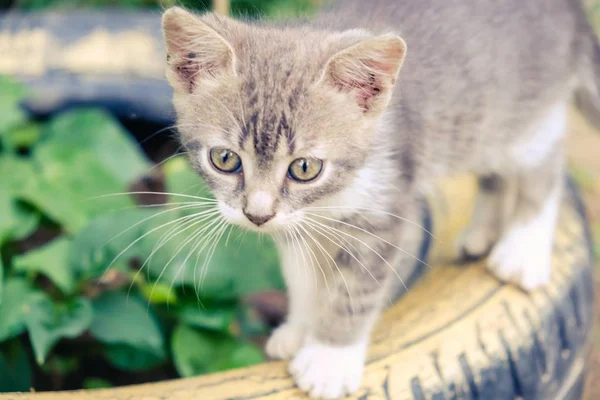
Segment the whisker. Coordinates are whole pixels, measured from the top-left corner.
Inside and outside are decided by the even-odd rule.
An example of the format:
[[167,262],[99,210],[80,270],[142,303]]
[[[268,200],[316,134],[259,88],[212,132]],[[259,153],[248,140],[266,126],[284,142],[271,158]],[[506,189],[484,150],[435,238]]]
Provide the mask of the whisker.
[[[326,229],[334,230],[343,235],[348,236],[362,244],[370,250],[380,258],[392,271],[398,278],[404,287],[408,290],[403,280],[393,266],[378,252],[365,242],[358,238],[352,235],[341,230],[327,225],[312,219],[306,218]],[[392,244],[390,244],[394,247],[402,251],[407,252],[403,250]],[[375,235],[372,235],[382,240],[384,240]]]
[[[170,288],[172,288],[174,284],[183,268],[183,272],[187,266],[187,262],[192,254],[197,253],[196,262],[194,268],[194,273],[193,277],[194,285],[195,288],[196,272],[197,266],[199,258],[205,246],[204,246],[199,250],[197,250],[199,246],[206,242],[208,238],[212,232],[216,228],[215,224],[221,220],[220,216],[203,229],[201,233],[194,236],[197,237],[196,242],[178,269],[171,283]],[[199,235],[205,231],[212,226],[211,231],[203,237]],[[205,308],[202,302],[197,293],[197,299],[200,305]]]
[[[314,243],[324,256],[328,264],[331,271],[333,271],[331,264],[328,260],[327,257],[333,262],[345,285],[350,298],[351,306],[354,312],[353,301],[347,282],[335,260],[333,258],[323,247],[314,237],[313,235],[308,232],[308,230],[303,227],[302,224],[298,224],[299,228],[303,230]],[[327,280],[325,279],[327,290],[330,297],[329,287],[327,285]],[[323,273],[323,274],[325,278],[325,274]]]
[[212,237],[212,242],[208,249],[208,255],[205,259],[201,271],[200,281],[198,285],[198,290],[201,291],[206,277],[208,275],[208,271],[212,257],[217,246],[224,232],[227,228],[227,223],[224,218],[223,218],[216,233]]
[[[371,277],[378,285],[380,288],[384,289],[384,287],[378,279],[374,276],[370,270],[364,263],[364,262],[358,259],[353,252],[343,245],[343,241],[342,243],[334,241],[330,236],[330,235],[337,239],[342,240],[346,242],[364,259],[362,255],[355,246],[346,239],[342,237],[334,231],[328,232],[322,228],[308,220],[306,220],[307,226],[315,231],[319,233],[328,240],[339,248],[344,251],[352,257]],[[392,304],[392,301],[388,294],[386,293],[389,303]]]
[[176,157],[184,155],[188,153],[187,151],[180,152],[180,151],[183,147],[184,146],[179,146],[173,155],[170,156],[149,168],[148,171],[153,171],[153,170],[158,168],[162,165],[166,163]]
[[187,126],[193,126],[193,124],[175,124],[160,129],[153,133],[140,142],[140,144],[143,144],[147,142],[156,136],[166,131],[170,130],[174,130]]
[[414,226],[419,228],[438,241],[438,238],[431,232],[424,227],[417,223],[408,219],[389,212],[372,208],[362,207],[338,206],[326,206],[322,207],[308,207],[304,210],[317,210],[321,211],[330,210],[334,211],[337,210],[354,210],[352,211],[363,210],[373,212],[378,212],[382,214],[390,216],[408,223]]
[[199,240],[190,253],[196,253],[196,261],[194,265],[193,275],[193,279],[194,289],[198,301],[200,301],[199,288],[199,284],[202,278],[203,273],[202,266],[200,269],[200,278],[196,279],[200,257],[205,249],[210,249],[212,242],[213,238],[217,233],[224,222],[224,218],[220,216],[213,225],[211,229],[204,237]]
[[152,229],[141,236],[128,245],[127,247],[117,254],[117,255],[106,268],[104,273],[110,269],[116,260],[126,252],[132,247],[147,236],[158,230],[170,225],[178,222],[190,216],[184,216],[168,222]]
[[[219,219],[215,219],[210,222],[196,231],[179,246],[171,257],[162,269],[160,273],[155,282],[155,285],[162,277],[171,263],[183,249],[186,246],[196,238],[198,237],[210,227],[212,223]],[[199,224],[210,218],[210,216],[202,218],[200,221],[196,221],[192,226]],[[189,229],[191,226],[185,229],[185,230]],[[182,265],[186,263],[183,261]],[[187,256],[186,259],[187,262]]]
[[[308,264],[306,260],[305,252],[303,250],[301,246],[300,241],[298,238],[298,233],[294,223],[291,227],[292,230],[289,231],[291,236],[294,240],[294,241],[297,246],[298,253],[296,254],[300,254],[303,264],[303,268],[304,276],[305,280],[308,280]],[[297,264],[297,271],[299,274],[299,264]],[[293,247],[296,248],[296,246]]]
[[[326,276],[324,271],[321,267],[315,254],[311,248],[308,244],[306,240],[298,230],[298,223],[296,223],[294,227],[295,227],[297,233],[299,238],[304,244],[305,249],[308,250],[308,255],[311,262],[311,265],[313,272],[315,287],[318,286],[318,283],[316,271],[314,264],[314,261],[316,261],[320,271],[322,274],[325,281],[327,287],[327,281]],[[327,294],[330,295],[329,289]]]
[[206,201],[207,202],[212,202],[217,203],[218,201],[212,198],[208,198],[177,193],[165,192],[140,191],[139,191],[134,191],[130,192],[112,193],[88,198],[88,200],[100,199],[101,198],[121,196],[128,196],[133,194],[144,195],[142,194],[155,195],[162,195],[178,197],[187,198]]
[[337,223],[341,224],[360,231],[372,236],[393,247],[397,249],[419,262],[425,265],[430,268],[433,268],[424,261],[420,259],[414,255],[392,243],[382,238],[375,234],[364,229],[348,223],[338,220],[317,214],[311,213],[306,213],[311,215],[331,221]]
[[146,218],[125,229],[105,243],[102,247],[104,247],[123,234],[145,222],[149,220],[170,212],[178,211],[184,209],[201,208],[205,206],[204,204],[200,205],[197,203],[190,203],[190,204],[162,211]]
[[210,248],[208,257],[205,260],[203,267],[204,273],[201,279],[200,286],[200,290],[202,290],[205,279],[208,274],[208,270],[210,266],[210,262],[221,239],[223,235],[229,227],[225,220],[219,232],[215,237],[212,247]]
[[[162,235],[157,244],[153,248],[150,254],[136,273],[132,283],[136,280],[139,273],[147,266],[148,266],[155,253],[158,251],[173,238],[184,232],[190,228],[211,218],[219,211],[213,211],[212,213],[205,215],[194,215],[183,217],[187,220],[182,225],[188,224],[188,227],[175,226],[176,234],[168,234],[174,231],[171,229],[166,233]],[[168,264],[161,270],[160,276],[155,281],[155,286],[162,276]],[[169,262],[176,256],[185,244],[185,243],[176,249],[175,255],[169,261]],[[152,296],[154,288],[153,286],[150,296]],[[129,291],[133,288],[130,284]],[[165,239],[165,235],[170,236]],[[148,269],[148,276],[150,272]]]
[[218,210],[210,210],[200,213],[194,214],[187,220],[183,222],[178,226],[169,229],[169,231],[161,237],[154,246],[152,251],[148,259],[152,258],[156,251],[157,251],[173,238],[184,232],[190,228],[196,226],[201,223],[212,218],[218,214]]

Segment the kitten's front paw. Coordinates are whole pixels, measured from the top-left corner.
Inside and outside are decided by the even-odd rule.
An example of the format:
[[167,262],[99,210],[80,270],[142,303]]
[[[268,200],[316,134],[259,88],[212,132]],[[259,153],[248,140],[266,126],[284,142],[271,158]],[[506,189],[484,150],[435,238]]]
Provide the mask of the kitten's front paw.
[[301,347],[306,337],[306,327],[297,324],[285,323],[276,329],[275,329],[268,340],[265,349],[268,356],[273,359],[287,360],[293,357]]
[[481,225],[479,226],[471,226],[464,231],[455,244],[457,256],[461,261],[474,261],[482,258],[486,255],[497,238],[495,231],[486,226]]
[[320,343],[313,339],[308,339],[289,366],[289,371],[293,376],[299,388],[309,393],[312,398],[336,399],[353,393],[359,389],[362,380],[367,344],[365,340],[353,345],[337,347]]
[[529,291],[546,284],[551,280],[552,231],[538,229],[536,224],[516,225],[505,233],[492,252],[488,260],[488,268],[501,280],[517,284],[523,289]]

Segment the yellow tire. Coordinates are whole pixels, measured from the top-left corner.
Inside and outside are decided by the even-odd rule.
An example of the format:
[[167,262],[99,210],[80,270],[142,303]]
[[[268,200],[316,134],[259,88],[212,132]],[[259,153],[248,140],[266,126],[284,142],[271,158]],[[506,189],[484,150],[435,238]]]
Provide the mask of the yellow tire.
[[[430,202],[435,236],[428,259],[432,266],[396,304],[386,310],[373,335],[362,388],[353,398],[410,400],[433,399],[577,399],[581,397],[586,366],[593,305],[592,244],[582,205],[575,189],[570,183],[561,208],[553,256],[553,277],[550,285],[529,295],[510,285],[500,283],[485,270],[482,262],[465,265],[454,265],[450,263],[454,239],[466,223],[475,188],[474,182],[469,177],[443,182],[440,195]],[[193,378],[106,390],[51,393],[0,395],[0,400],[13,399],[30,400],[88,399],[141,400],[292,399],[304,397],[291,380],[283,362],[272,362],[253,367]]]

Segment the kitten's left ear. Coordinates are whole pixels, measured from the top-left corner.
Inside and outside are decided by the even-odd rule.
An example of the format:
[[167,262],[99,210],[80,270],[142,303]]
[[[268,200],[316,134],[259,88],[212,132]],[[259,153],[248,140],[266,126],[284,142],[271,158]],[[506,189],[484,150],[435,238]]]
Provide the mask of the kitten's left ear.
[[352,95],[359,106],[365,114],[377,115],[383,111],[389,102],[401,67],[406,53],[406,44],[399,36],[391,34],[368,37],[353,45],[337,53],[330,58],[326,65],[322,79],[326,83],[341,91]]
[[[168,60],[167,79],[176,90],[183,90],[191,93],[198,83],[216,78],[224,73],[234,73],[234,51],[230,43],[204,21],[203,18],[211,19],[210,15],[201,18],[179,7],[172,7],[165,12],[162,19],[162,25]],[[211,16],[216,21],[224,22],[224,17]]]

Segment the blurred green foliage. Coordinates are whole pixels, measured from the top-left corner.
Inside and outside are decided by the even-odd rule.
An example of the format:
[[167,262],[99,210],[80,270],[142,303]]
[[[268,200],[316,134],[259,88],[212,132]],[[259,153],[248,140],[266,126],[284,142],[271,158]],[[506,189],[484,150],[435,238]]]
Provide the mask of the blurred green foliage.
[[[266,331],[261,322],[249,317],[241,298],[252,292],[283,287],[274,243],[250,233],[242,234],[220,223],[208,190],[181,155],[154,167],[127,131],[109,115],[100,110],[86,109],[65,112],[43,122],[30,121],[18,104],[25,94],[23,87],[0,76],[0,273],[0,391],[26,391],[49,377],[66,382],[90,360],[102,360],[116,370],[137,374],[158,369],[177,371],[181,377],[253,364],[264,360],[262,351],[248,340],[250,333]],[[134,196],[126,193],[131,184],[156,167],[162,170],[168,195],[165,204],[143,207],[138,205]],[[113,384],[114,373],[102,375],[96,370],[79,378],[82,387],[105,387]]]
[[[103,8],[107,7],[161,9],[176,5],[185,7],[191,9],[202,11],[212,8],[212,0],[15,0],[13,7],[28,10],[57,9],[70,9],[86,7]],[[231,11],[233,15],[240,16],[287,16],[308,13],[313,9],[312,4],[310,0],[231,0]]]

